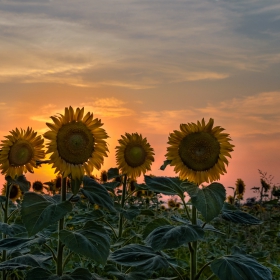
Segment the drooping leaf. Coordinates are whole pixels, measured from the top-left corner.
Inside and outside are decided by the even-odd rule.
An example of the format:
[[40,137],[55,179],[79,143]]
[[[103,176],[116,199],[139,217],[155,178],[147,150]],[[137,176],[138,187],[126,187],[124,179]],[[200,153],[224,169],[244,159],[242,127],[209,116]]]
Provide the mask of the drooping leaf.
[[22,256],[16,257],[14,258],[1,263],[0,264],[0,270],[8,270],[21,269],[25,269],[28,267],[44,267],[46,266],[46,262],[49,261],[52,257],[53,256],[35,255],[27,254]]
[[119,174],[119,169],[117,168],[110,168],[107,173],[108,179],[108,180],[112,180],[111,179],[121,176]]
[[193,242],[193,241],[202,240],[204,235],[204,232],[202,228],[196,225],[187,225],[177,226],[168,225],[157,228],[150,233],[145,240],[146,245],[152,247],[156,251],[167,249],[177,248],[186,243]]
[[46,269],[44,269],[40,267],[36,267],[28,271],[25,279],[28,280],[59,280],[60,278],[59,276],[55,275],[52,274],[52,272]]
[[72,205],[70,201],[65,201],[61,203],[56,203],[56,201],[50,197],[41,195],[33,192],[26,192],[23,199],[21,213],[23,222],[28,232],[29,236],[31,236],[35,234],[41,230],[58,221],[59,220],[72,210]]
[[81,187],[82,180],[78,178],[74,180],[72,178],[71,183],[71,188],[73,195],[76,195],[80,189]]
[[26,233],[26,228],[23,226],[18,224],[14,224],[8,225],[10,224],[2,223],[0,221],[0,232],[1,232],[7,235],[12,236],[13,236]]
[[180,186],[182,182],[178,177],[154,177],[145,175],[145,182],[149,190],[167,195],[178,195],[181,197],[185,196],[184,195],[184,191]]
[[210,266],[215,275],[221,280],[235,280],[239,279],[246,280],[272,280],[272,275],[270,270],[266,267],[257,262],[256,260],[246,255],[238,254],[233,254],[235,255],[230,255],[222,257],[213,261]]
[[28,247],[34,244],[42,244],[46,242],[46,239],[42,237],[38,237],[33,239],[31,238],[27,238],[9,237],[11,238],[7,238],[0,240],[0,250],[10,250],[21,249],[25,247]]
[[163,218],[157,218],[159,219],[155,219],[151,221],[151,222],[147,224],[143,231],[143,237],[144,239],[155,229],[161,226],[170,225],[170,223],[167,219]]
[[86,223],[82,229],[76,231],[72,231],[64,230],[60,231],[59,236],[61,240],[69,249],[78,254],[81,254],[94,260],[98,263],[105,264],[106,261],[109,254],[110,244],[110,240],[108,235],[104,227],[95,222],[91,221]]
[[13,180],[10,176],[6,176],[5,178],[7,181],[7,183],[14,184],[18,185],[20,188],[22,192],[28,192],[31,186],[30,182],[26,180],[26,179],[25,175],[21,175],[19,176],[14,179]]
[[171,160],[165,160],[162,165],[161,164],[160,170],[165,170],[165,168],[173,161]]
[[109,260],[110,260],[119,264],[127,266],[137,267],[143,271],[153,271],[158,269],[167,268],[169,265],[166,259],[156,252],[150,247],[145,246],[137,244],[130,244],[114,252],[109,256]]
[[236,223],[252,225],[257,225],[262,223],[262,221],[247,213],[239,210],[235,210],[237,211],[223,211],[222,216],[223,219]]
[[88,198],[90,203],[96,204],[103,207],[108,209],[113,212],[116,212],[113,201],[105,187],[104,187],[100,184],[94,180],[89,177],[85,176],[84,175],[83,182],[83,187],[80,191]]
[[204,218],[206,222],[210,222],[213,219],[218,216],[224,204],[225,199],[226,195],[225,189],[223,185],[219,183],[213,183],[208,186],[201,189],[194,185],[190,184],[182,183],[182,186],[186,186],[185,188],[191,198],[192,203],[200,212]]

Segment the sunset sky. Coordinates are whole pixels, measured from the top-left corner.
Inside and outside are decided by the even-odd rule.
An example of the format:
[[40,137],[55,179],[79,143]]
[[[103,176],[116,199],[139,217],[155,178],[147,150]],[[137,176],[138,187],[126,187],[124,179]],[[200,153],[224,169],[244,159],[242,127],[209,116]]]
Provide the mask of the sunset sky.
[[[273,183],[280,184],[280,4],[279,0],[143,0],[48,0],[0,0],[0,139],[16,127],[26,129],[29,125],[40,134],[48,130],[45,123],[51,121],[50,116],[63,112],[65,106],[83,107],[101,119],[109,136],[110,153],[104,164],[104,170],[115,166],[115,147],[121,134],[137,132],[146,137],[155,151],[155,161],[152,166],[152,174],[162,176],[174,176],[173,167],[167,167],[165,171],[158,170],[165,158],[169,132],[179,129],[181,123],[196,122],[204,117],[207,122],[211,116],[217,125],[224,127],[231,137],[235,146],[228,168],[228,173],[220,178],[225,187],[234,186],[237,178],[243,178],[247,190],[261,184],[258,169],[274,176]],[[39,179],[45,182],[54,178],[51,167],[45,166],[26,176],[31,181]],[[0,175],[0,184],[4,183],[4,176]],[[245,197],[254,195],[247,191]]]

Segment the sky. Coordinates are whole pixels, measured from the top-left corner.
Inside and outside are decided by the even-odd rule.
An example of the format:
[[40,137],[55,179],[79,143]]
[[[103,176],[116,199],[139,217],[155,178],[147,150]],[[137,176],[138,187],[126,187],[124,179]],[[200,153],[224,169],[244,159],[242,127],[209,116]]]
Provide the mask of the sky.
[[[197,122],[197,120],[213,118],[216,126],[222,126],[230,135],[235,146],[226,174],[218,181],[226,187],[233,186],[239,177],[246,183],[246,197],[254,196],[250,188],[260,185],[259,169],[274,177],[273,184],[280,184],[280,63],[280,0],[148,0],[63,0],[0,0],[0,140],[16,127],[26,129],[29,125],[41,135],[48,130],[45,122],[51,122],[50,116],[64,112],[64,107],[83,107],[102,120],[105,129],[110,137],[108,141],[110,153],[101,169],[116,167],[115,149],[122,134],[137,132],[142,134],[156,151],[151,173],[160,176],[176,176],[171,166],[164,171],[158,170],[165,158],[168,137],[171,132],[178,130],[181,123]],[[39,180],[48,181],[54,177],[52,168],[47,165],[26,176],[30,181]],[[4,177],[0,174],[0,183],[4,183]],[[233,190],[227,189],[229,195]],[[96,170],[94,174],[101,174]]]

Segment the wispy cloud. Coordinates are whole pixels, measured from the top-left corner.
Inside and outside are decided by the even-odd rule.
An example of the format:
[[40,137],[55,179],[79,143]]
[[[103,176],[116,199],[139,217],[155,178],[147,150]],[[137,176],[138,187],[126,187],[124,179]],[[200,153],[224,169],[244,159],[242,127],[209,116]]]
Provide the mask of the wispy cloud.
[[157,134],[166,134],[167,129],[170,132],[176,129],[179,129],[179,124],[191,122],[195,122],[203,117],[207,120],[211,117],[214,118],[216,125],[220,125],[226,128],[232,134],[238,137],[243,137],[256,134],[263,134],[280,133],[280,129],[275,124],[280,122],[279,108],[280,106],[280,92],[265,92],[257,95],[241,98],[236,98],[218,103],[219,104],[210,104],[203,108],[195,108],[184,110],[180,110],[146,111],[142,112],[143,116],[138,120],[147,130],[151,130]]

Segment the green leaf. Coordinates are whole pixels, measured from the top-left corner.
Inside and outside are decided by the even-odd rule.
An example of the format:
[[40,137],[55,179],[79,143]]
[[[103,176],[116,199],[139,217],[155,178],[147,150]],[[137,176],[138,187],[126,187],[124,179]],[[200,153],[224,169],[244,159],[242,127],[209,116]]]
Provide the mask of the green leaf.
[[223,185],[219,183],[213,183],[208,186],[201,189],[194,185],[186,183],[182,183],[182,186],[186,186],[185,188],[191,198],[192,203],[200,212],[204,218],[206,222],[210,222],[213,219],[218,216],[223,206],[226,197],[226,193],[225,189]]
[[121,183],[117,181],[112,181],[114,182],[107,182],[102,184],[102,186],[104,186],[107,190],[111,191],[120,186],[121,184]]
[[71,274],[70,272],[70,276],[74,279],[85,280],[92,280],[92,276],[90,272],[87,269],[83,268],[76,268]]
[[51,271],[44,269],[40,267],[36,267],[28,271],[25,279],[28,280],[59,280],[60,278],[59,276],[55,275],[53,275]]
[[140,214],[141,211],[140,210],[137,206],[131,205],[133,206],[129,206],[131,207],[122,211],[123,214],[126,219],[131,220],[133,219]]
[[29,235],[30,236],[34,235],[41,230],[56,222],[62,218],[68,213],[72,210],[72,206],[71,202],[67,201],[60,203],[56,203],[56,201],[49,196],[45,196],[32,192],[27,192],[24,196],[22,204],[21,215],[22,213],[22,219],[25,226]]
[[145,246],[137,244],[130,244],[114,252],[109,256],[109,260],[110,260],[119,264],[127,266],[138,267],[139,270],[146,271],[153,271],[158,269],[167,268],[169,265],[167,260],[159,254],[157,253],[150,247]]
[[222,214],[222,218],[228,221],[236,223],[253,225],[257,225],[262,223],[262,221],[247,213],[239,210],[235,210],[237,211],[224,211]]
[[140,215],[151,216],[155,216],[155,212],[151,210],[147,209],[143,209],[140,211]]
[[17,257],[14,258],[1,263],[0,264],[0,270],[8,270],[21,269],[25,269],[28,267],[44,267],[48,261],[53,257],[51,256],[39,255],[35,255],[27,254],[26,255]]
[[165,160],[162,165],[161,164],[160,170],[165,170],[166,167],[171,164],[172,160]]
[[[204,224],[203,231],[204,230],[210,231],[224,235],[226,234],[218,230],[213,226],[209,224],[205,224],[205,226],[204,223],[202,220],[198,219],[197,220],[197,225],[201,227],[202,227]],[[171,218],[172,220],[183,223],[189,225],[191,225],[191,222],[188,220],[183,218],[176,215],[172,215]]]
[[94,180],[89,177],[85,176],[84,175],[83,181],[83,185],[84,185],[81,191],[89,200],[90,203],[96,204],[103,207],[108,209],[113,212],[116,212],[113,201],[105,187],[104,187],[100,184]]
[[46,242],[46,239],[42,237],[38,237],[33,239],[25,238],[9,237],[11,238],[7,238],[0,240],[0,250],[10,250],[21,249],[25,247],[28,247],[34,244],[42,244]]
[[2,203],[6,201],[6,197],[2,195],[0,197],[0,203]]
[[235,255],[230,255],[222,257],[213,261],[210,266],[215,275],[221,280],[235,280],[239,279],[246,280],[272,280],[271,271],[267,268],[259,263],[254,259],[246,255],[238,254],[233,254]]
[[73,180],[72,178],[71,183],[71,188],[73,195],[75,195],[79,192],[81,185],[82,181],[81,179],[77,179]]
[[26,228],[23,226],[18,224],[14,224],[8,225],[10,224],[2,223],[0,221],[0,232],[4,233],[5,234],[10,236],[14,236],[19,234],[26,233]]
[[110,168],[107,173],[108,179],[108,180],[112,180],[111,179],[121,176],[119,174],[119,169],[117,168]]
[[170,225],[170,223],[167,219],[163,218],[157,218],[159,219],[155,219],[151,221],[151,222],[147,224],[143,231],[143,237],[144,239],[155,229],[161,226]]
[[23,175],[21,175],[19,176],[14,179],[13,179],[9,176],[5,177],[5,179],[6,179],[8,183],[13,184],[19,185],[20,188],[23,193],[24,191],[24,193],[29,191],[31,185],[29,181],[27,181],[25,176]]
[[226,211],[231,210],[229,211],[233,210],[237,210],[239,209],[235,206],[226,202],[225,201],[222,209],[222,211]]
[[157,228],[150,233],[145,240],[146,245],[150,246],[156,251],[167,249],[177,248],[186,243],[187,243],[199,240],[203,240],[204,232],[202,228],[196,225],[185,225],[177,226],[168,225]]
[[184,191],[180,186],[182,182],[178,177],[173,177],[175,178],[169,177],[154,177],[145,175],[145,182],[148,187],[149,190],[157,193],[161,193],[167,195],[179,195],[180,197],[184,197]]
[[81,254],[94,260],[99,263],[104,264],[106,263],[107,258],[109,254],[110,244],[110,240],[108,235],[104,227],[92,221],[86,223],[82,229],[72,232],[73,231],[64,230],[60,231],[59,236],[61,240],[69,249],[78,254]]

